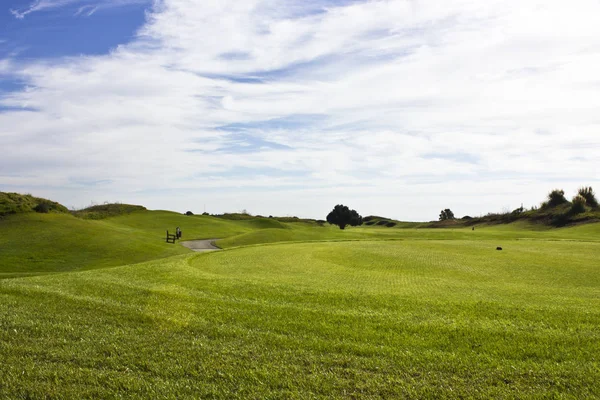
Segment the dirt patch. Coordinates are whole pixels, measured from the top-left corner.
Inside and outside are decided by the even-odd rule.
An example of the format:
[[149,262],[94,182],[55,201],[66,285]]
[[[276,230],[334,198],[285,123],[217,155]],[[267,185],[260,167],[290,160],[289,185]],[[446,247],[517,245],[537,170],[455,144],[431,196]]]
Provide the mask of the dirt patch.
[[209,239],[205,240],[193,240],[180,242],[183,246],[194,251],[199,252],[216,251],[221,249],[215,246],[215,241],[219,239]]

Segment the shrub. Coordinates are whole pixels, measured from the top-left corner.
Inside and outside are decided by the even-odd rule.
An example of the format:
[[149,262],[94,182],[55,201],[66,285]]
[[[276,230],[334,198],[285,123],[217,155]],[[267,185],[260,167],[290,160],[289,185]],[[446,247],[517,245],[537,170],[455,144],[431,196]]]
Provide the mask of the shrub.
[[460,219],[463,220],[471,220],[474,218],[472,217],[467,215],[465,216],[464,216]]
[[375,224],[375,221],[369,221],[364,224],[370,226]]
[[547,206],[550,207],[555,207],[569,202],[567,200],[564,196],[564,190],[555,189],[548,194],[548,199]]
[[185,214],[185,215],[190,216],[194,215],[194,213],[190,211],[187,211]]
[[390,221],[385,220],[381,220],[377,222],[377,226],[378,225],[382,226],[387,224]]
[[34,210],[39,213],[48,213],[50,210],[50,205],[46,203],[40,203],[34,207]]
[[580,195],[578,195],[573,198],[571,209],[571,213],[574,214],[579,214],[585,212],[586,198]]
[[578,190],[578,195],[584,198],[588,206],[589,206],[593,208],[598,208],[599,205],[594,193],[592,187],[583,187]]
[[384,225],[387,227],[394,227],[396,224],[396,222],[388,222],[388,223]]
[[512,215],[519,215],[523,213],[525,211],[523,206],[520,207],[516,209],[511,212]]

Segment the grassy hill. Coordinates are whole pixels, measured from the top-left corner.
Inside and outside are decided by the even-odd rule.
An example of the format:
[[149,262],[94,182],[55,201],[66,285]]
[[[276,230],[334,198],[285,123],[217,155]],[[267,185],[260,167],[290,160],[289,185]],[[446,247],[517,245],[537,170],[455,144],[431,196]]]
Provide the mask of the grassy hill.
[[146,210],[146,208],[142,206],[117,203],[112,203],[110,204],[94,205],[81,210],[73,211],[72,214],[80,218],[87,219],[102,219],[129,214],[133,212]]
[[54,212],[65,213],[69,212],[67,208],[60,204],[46,199],[35,197],[29,194],[22,195],[24,194],[0,192],[0,218],[7,215],[25,213],[37,211],[43,213]]

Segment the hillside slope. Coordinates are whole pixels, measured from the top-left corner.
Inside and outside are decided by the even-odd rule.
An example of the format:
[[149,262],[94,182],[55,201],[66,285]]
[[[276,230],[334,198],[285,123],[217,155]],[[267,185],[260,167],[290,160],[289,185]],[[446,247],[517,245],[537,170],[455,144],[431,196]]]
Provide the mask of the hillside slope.
[[35,197],[29,194],[24,194],[26,195],[16,193],[0,192],[0,218],[5,215],[25,213],[36,211],[43,213],[53,212],[68,213],[69,211],[65,206],[53,201],[41,198]]

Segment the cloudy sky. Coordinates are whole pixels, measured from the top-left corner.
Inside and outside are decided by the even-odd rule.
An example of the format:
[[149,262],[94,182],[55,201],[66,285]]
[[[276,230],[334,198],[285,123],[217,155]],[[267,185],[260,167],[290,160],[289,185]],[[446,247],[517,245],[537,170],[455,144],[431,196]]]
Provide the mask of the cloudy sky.
[[346,204],[363,215],[376,214],[404,220],[434,220],[442,208],[451,208],[458,216],[483,214],[539,204],[550,189],[563,188],[570,198],[582,184],[600,188],[600,1],[431,0],[2,0],[0,7],[0,190],[36,194],[78,208],[105,201],[141,204],[151,209],[220,213],[246,210],[251,213],[323,218],[336,203]]

